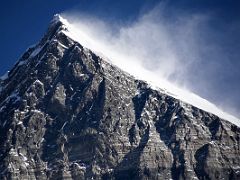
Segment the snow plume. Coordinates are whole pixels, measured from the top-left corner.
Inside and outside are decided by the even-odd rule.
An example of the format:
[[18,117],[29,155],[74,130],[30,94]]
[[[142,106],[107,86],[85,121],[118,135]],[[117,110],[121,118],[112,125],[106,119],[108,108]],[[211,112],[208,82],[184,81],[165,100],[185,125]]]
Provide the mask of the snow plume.
[[[87,38],[86,44],[90,48],[99,51],[112,59],[116,63],[124,64],[129,62],[143,66],[148,70],[158,73],[156,74],[167,79],[176,74],[182,73],[186,68],[189,63],[185,58],[179,56],[179,53],[182,53],[178,45],[185,46],[182,41],[178,39],[174,40],[175,37],[169,32],[173,27],[166,22],[162,22],[161,19],[156,19],[158,13],[156,9],[140,17],[137,21],[127,25],[109,24],[95,17],[90,17],[85,15],[73,14],[61,14],[70,22]],[[183,27],[179,27],[180,32]],[[187,24],[188,26],[192,26],[192,24]]]
[[[182,16],[168,16],[166,4],[162,3],[150,11],[140,15],[135,21],[131,22],[120,23],[116,21],[109,21],[85,14],[73,12],[65,12],[60,15],[68,21],[69,31],[68,35],[72,37],[86,47],[105,56],[114,64],[141,79],[149,81],[157,86],[162,88],[176,97],[207,111],[211,112],[225,119],[230,120],[236,124],[240,124],[238,119],[220,110],[214,105],[192,93],[190,91],[196,92],[202,96],[209,97],[213,96],[215,92],[211,85],[215,79],[208,78],[205,76],[212,76],[216,74],[219,63],[208,58],[217,58],[224,57],[222,51],[217,57],[213,56],[220,52],[216,47],[207,41],[206,33],[208,33],[207,26],[211,16],[204,14],[187,14],[181,13]],[[226,104],[223,105],[224,109],[229,109]],[[220,101],[216,103],[224,102],[222,96]]]

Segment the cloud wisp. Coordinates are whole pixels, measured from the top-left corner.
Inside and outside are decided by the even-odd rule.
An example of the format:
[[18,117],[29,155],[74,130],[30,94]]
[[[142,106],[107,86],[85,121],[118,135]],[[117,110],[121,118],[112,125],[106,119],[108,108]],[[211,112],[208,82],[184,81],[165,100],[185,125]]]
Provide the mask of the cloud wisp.
[[[220,65],[216,61],[206,62],[204,58],[218,58],[224,54],[222,53],[215,57],[212,55],[206,55],[206,53],[218,52],[216,46],[208,43],[206,35],[209,31],[206,29],[210,16],[199,14],[184,15],[172,17],[166,17],[166,6],[160,5],[150,11],[140,15],[136,21],[124,24],[105,21],[96,17],[85,14],[81,14],[74,12],[66,12],[61,14],[71,25],[71,35],[86,47],[105,56],[116,65],[128,72],[142,79],[152,82],[158,86],[166,88],[179,95],[179,90],[181,95],[187,102],[196,101],[194,103],[202,104],[200,108],[204,107],[207,102],[203,102],[202,99],[197,97],[188,91],[203,92],[210,97],[215,93],[214,90],[209,90],[211,83],[215,79],[204,79],[204,74],[212,75],[212,71]],[[212,103],[210,109],[204,109],[210,111],[217,111],[211,109],[217,109]],[[195,99],[192,101],[193,95]],[[180,89],[176,87],[181,87]],[[192,94],[192,96],[187,95]]]

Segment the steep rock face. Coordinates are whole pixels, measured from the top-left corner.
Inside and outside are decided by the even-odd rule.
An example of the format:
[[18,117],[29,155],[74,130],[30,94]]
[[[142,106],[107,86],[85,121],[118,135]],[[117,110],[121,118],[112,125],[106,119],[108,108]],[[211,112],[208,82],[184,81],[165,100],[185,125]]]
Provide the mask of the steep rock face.
[[71,39],[62,32],[65,28],[61,21],[53,21],[43,39],[34,47],[28,49],[10,72],[7,78],[1,82],[0,103],[0,179],[240,179],[240,128],[212,114],[208,113],[174,98],[159,91],[153,89],[145,82],[138,80],[105,61],[92,52]]

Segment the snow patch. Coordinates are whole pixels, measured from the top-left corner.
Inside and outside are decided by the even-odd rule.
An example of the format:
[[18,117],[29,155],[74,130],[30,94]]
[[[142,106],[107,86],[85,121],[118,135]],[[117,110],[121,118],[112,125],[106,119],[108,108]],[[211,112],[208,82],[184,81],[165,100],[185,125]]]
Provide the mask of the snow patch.
[[30,111],[34,113],[42,114],[42,112],[40,110],[34,109]]
[[8,78],[9,71],[7,71],[4,75],[0,77],[0,80],[4,81],[5,80]]
[[21,66],[26,64],[27,63],[26,59],[25,61],[20,61],[17,66]]
[[67,49],[69,47],[67,47],[57,40],[55,39],[54,38],[53,42],[57,42],[62,48]]
[[73,163],[74,165],[78,167],[78,169],[86,170],[87,167],[86,164],[82,163],[78,164],[79,163]]
[[29,58],[32,58],[36,56],[42,49],[42,47],[37,47],[31,54]]
[[17,157],[18,155],[15,149],[11,148],[9,154],[13,156]]
[[19,125],[24,124],[22,123],[24,122],[20,121],[16,124]]
[[39,80],[38,79],[34,81],[33,85],[39,84],[39,85],[43,86],[43,83]]

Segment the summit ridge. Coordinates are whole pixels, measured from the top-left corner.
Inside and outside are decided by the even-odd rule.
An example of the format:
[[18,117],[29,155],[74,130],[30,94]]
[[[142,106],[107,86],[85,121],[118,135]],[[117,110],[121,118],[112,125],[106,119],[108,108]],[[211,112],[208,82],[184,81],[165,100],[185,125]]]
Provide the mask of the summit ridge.
[[[138,79],[86,47],[73,38],[76,34],[71,34],[71,25],[64,25],[65,20],[61,19],[61,16],[55,16],[46,33],[37,45],[29,47],[5,78],[1,80],[0,101],[0,179],[65,179],[69,180],[88,179],[171,179],[175,180],[182,179],[240,179],[240,128],[234,124],[222,118],[176,98],[164,89],[154,88],[145,81]],[[85,36],[85,41],[89,38]]]
[[[160,77],[158,77],[154,74],[140,66],[131,64],[131,57],[128,61],[124,61],[125,64],[121,63],[122,59],[117,59],[120,57],[111,57],[108,51],[102,48],[103,44],[94,41],[88,34],[84,32],[80,29],[75,27],[73,23],[69,23],[68,20],[59,14],[54,15],[54,22],[60,23],[65,27],[62,32],[72,39],[76,41],[85,47],[90,49],[96,54],[101,57],[106,61],[115,65],[124,71],[132,75],[136,78],[147,82],[151,88],[161,91],[175,98],[185,102],[193,105],[203,110],[214,114],[239,126],[240,126],[240,119],[222,110],[214,104],[196,94],[189,91],[185,89],[179,87]],[[136,66],[137,71],[133,71],[134,68],[131,68],[132,66]],[[129,58],[128,56],[124,58]]]

